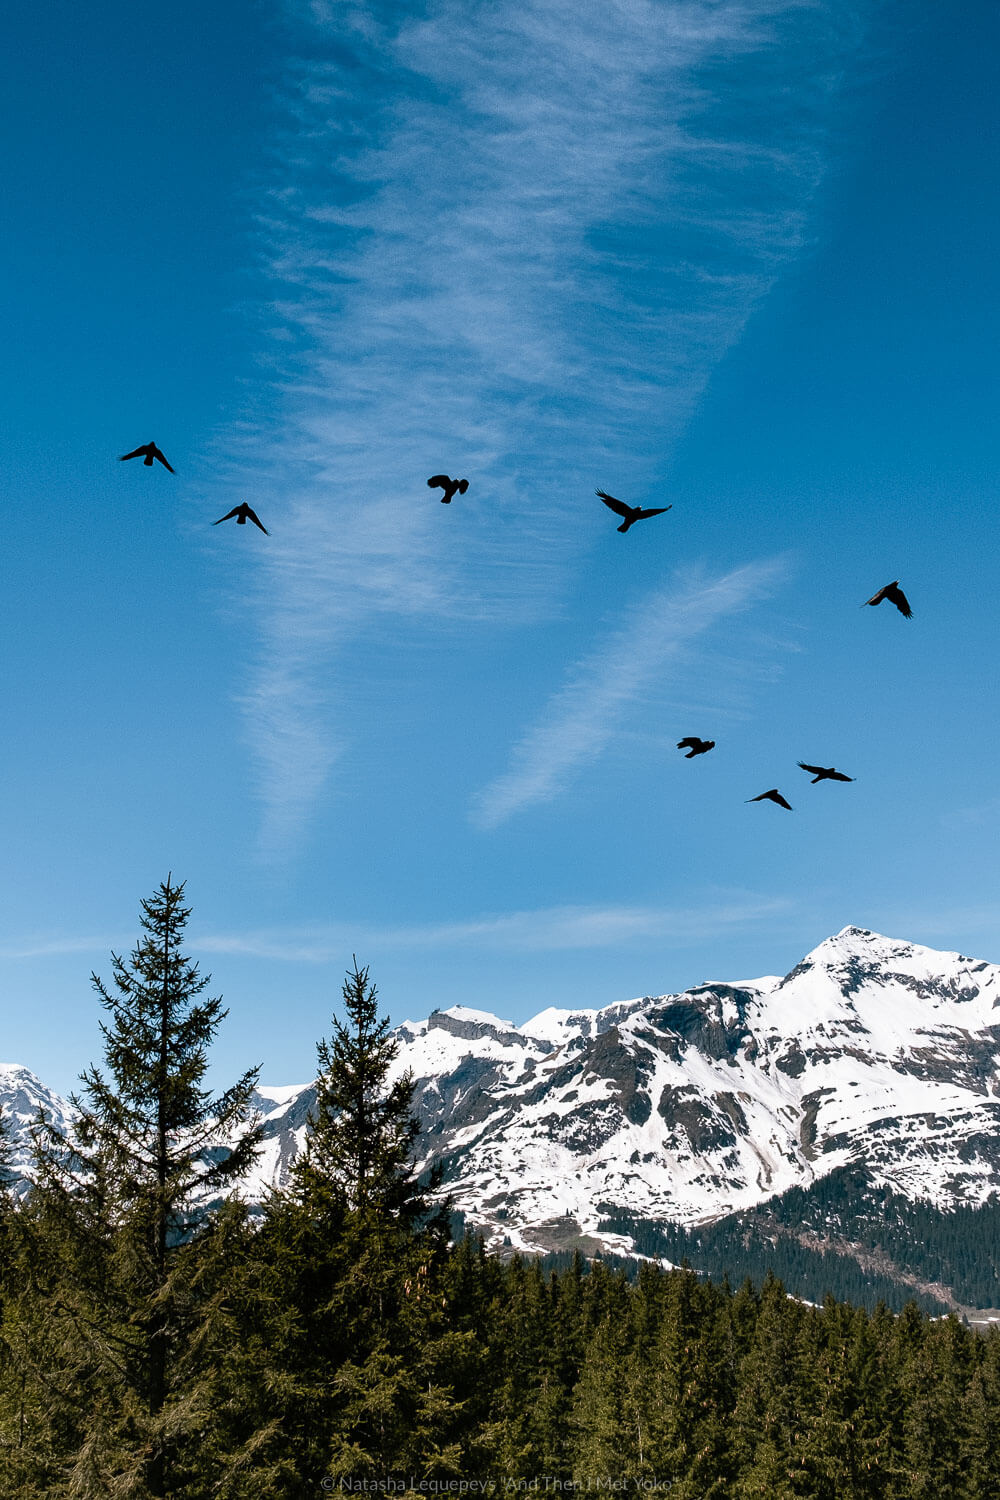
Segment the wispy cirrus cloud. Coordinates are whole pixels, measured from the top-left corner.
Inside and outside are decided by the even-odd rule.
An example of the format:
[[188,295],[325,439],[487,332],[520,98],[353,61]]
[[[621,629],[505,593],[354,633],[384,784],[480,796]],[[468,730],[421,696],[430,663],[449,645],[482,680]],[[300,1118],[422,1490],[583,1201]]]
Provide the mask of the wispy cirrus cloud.
[[[345,953],[363,947],[417,952],[468,948],[510,952],[576,950],[616,946],[622,942],[654,939],[695,942],[722,929],[735,929],[787,914],[795,904],[787,898],[740,890],[715,890],[706,894],[701,904],[677,905],[566,904],[511,912],[494,912],[454,921],[385,925],[358,922],[231,932],[195,928],[187,943],[196,954],[219,954],[298,963],[339,963]],[[134,939],[51,934],[10,937],[0,943],[0,960],[25,960],[75,953],[128,953],[134,946]]]
[[941,825],[952,832],[966,832],[974,829],[995,827],[1000,820],[1000,797],[991,797],[979,803],[955,809],[939,815]]
[[124,953],[130,951],[135,945],[135,938],[111,937],[43,935],[29,935],[0,941],[0,960],[21,960],[81,953],[99,953],[106,956],[110,952]]
[[[291,847],[328,782],[343,739],[343,704],[352,669],[343,647],[405,626],[413,632],[458,620],[523,620],[552,610],[601,519],[582,510],[596,474],[628,454],[630,494],[641,500],[718,362],[806,236],[810,200],[823,171],[829,118],[851,9],[818,0],[619,0],[583,9],[567,0],[428,0],[417,15],[391,3],[300,5],[308,57],[289,71],[287,126],[262,221],[273,279],[277,409],[247,432],[231,479],[272,524],[253,607],[259,645],[243,701],[271,854]],[[423,482],[441,468],[469,474],[474,484],[465,504],[444,513]]]
[[732,890],[707,897],[702,905],[565,905],[481,916],[452,922],[390,926],[367,925],[335,926],[288,931],[268,930],[252,933],[204,933],[192,936],[192,947],[200,952],[225,953],[290,962],[323,963],[340,960],[351,945],[408,951],[470,948],[512,952],[595,949],[644,940],[697,941],[722,929],[735,929],[787,914],[795,904],[787,898]]
[[566,682],[553,696],[539,720],[512,749],[510,768],[477,795],[473,818],[483,828],[493,828],[524,807],[556,797],[573,773],[602,753],[620,731],[629,709],[671,666],[682,667],[693,646],[707,636],[716,625],[767,597],[788,569],[782,558],[757,562],[714,578],[677,578],[635,602],[612,632],[605,633],[598,647],[574,666]]

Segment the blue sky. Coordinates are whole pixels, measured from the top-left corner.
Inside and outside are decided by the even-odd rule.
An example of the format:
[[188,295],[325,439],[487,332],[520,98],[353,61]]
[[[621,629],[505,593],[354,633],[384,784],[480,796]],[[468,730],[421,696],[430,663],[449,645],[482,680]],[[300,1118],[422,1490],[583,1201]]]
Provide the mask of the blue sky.
[[[607,3],[243,4],[32,8],[18,0],[2,75],[6,136],[4,436],[3,871],[0,977],[8,1009],[3,1053],[64,1090],[101,1050],[89,974],[136,940],[138,903],[169,871],[188,882],[191,949],[231,1009],[213,1056],[219,1082],[257,1061],[272,1083],[307,1079],[352,953],[369,966],[394,1020],[461,1002],[521,1020],[547,1005],[595,1005],[715,979],[781,971],[846,922],[1000,961],[995,610],[997,134],[992,66],[1000,20],[991,4],[921,6],[707,0]],[[671,512],[619,536],[596,487]],[[857,606],[892,577],[903,581],[915,618]],[[424,481],[438,470],[470,477],[469,493],[444,508]],[[246,498],[272,533],[210,523]],[[178,474],[116,456],[154,437]],[[855,783],[811,787],[797,760],[841,767]],[[673,746],[687,733],[717,740],[712,754],[689,763]],[[778,785],[796,811],[744,801]]]

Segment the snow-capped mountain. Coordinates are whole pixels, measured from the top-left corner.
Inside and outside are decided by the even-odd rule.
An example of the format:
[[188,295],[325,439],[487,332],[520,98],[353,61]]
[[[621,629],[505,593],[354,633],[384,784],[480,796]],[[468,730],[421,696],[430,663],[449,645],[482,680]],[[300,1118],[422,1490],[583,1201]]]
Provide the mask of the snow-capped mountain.
[[[865,1164],[875,1182],[946,1208],[959,1201],[980,1202],[1000,1187],[1000,967],[848,927],[816,948],[785,977],[700,985],[683,992],[577,1011],[548,1009],[521,1026],[459,1006],[398,1027],[397,1069],[413,1072],[424,1162],[441,1161],[455,1205],[491,1239],[532,1250],[569,1243],[627,1249],[627,1242],[598,1231],[599,1220],[620,1209],[645,1218],[695,1223],[751,1207],[793,1186],[807,1185],[848,1161]],[[257,1101],[267,1137],[249,1195],[283,1180],[304,1135],[314,1092],[307,1087],[260,1088]],[[0,1096],[5,1116],[13,1116],[12,1086],[23,1101],[42,1088],[25,1069],[0,1071]]]
[[30,1070],[18,1065],[0,1064],[0,1109],[5,1130],[11,1147],[10,1166],[17,1191],[24,1192],[30,1172],[30,1133],[38,1118],[40,1109],[48,1121],[65,1133],[72,1121],[73,1111],[65,1100],[44,1086]]
[[495,1237],[507,1235],[516,1246],[550,1248],[566,1240],[559,1227],[568,1219],[595,1239],[600,1219],[621,1208],[641,1217],[693,1223],[745,1209],[851,1161],[863,1161],[876,1182],[945,1208],[959,1200],[979,1202],[1000,1184],[1000,967],[884,937],[853,927],[822,943],[785,977],[715,984],[593,1011],[547,1011],[519,1028],[457,1007],[401,1029],[400,1064],[413,1070],[426,1150],[443,1163],[457,1205]]

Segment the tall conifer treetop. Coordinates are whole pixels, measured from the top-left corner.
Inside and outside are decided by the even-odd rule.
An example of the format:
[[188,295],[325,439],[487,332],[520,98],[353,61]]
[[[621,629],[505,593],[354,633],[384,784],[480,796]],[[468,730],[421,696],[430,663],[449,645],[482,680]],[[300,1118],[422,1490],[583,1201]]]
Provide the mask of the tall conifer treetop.
[[[180,949],[189,910],[183,905],[184,887],[168,878],[142,906],[142,938],[128,959],[112,953],[112,983],[90,976],[108,1018],[101,1023],[107,1072],[92,1066],[81,1075],[85,1100],[70,1096],[79,1116],[68,1137],[40,1121],[36,1130],[36,1171],[27,1230],[32,1267],[49,1309],[45,1327],[31,1328],[25,1342],[53,1430],[70,1425],[66,1494],[134,1496],[138,1500],[202,1496],[193,1450],[210,1422],[223,1303],[198,1291],[220,1278],[226,1240],[207,1204],[209,1193],[235,1183],[253,1162],[260,1134],[250,1120],[256,1068],[216,1098],[202,1086],[211,1040],[226,1013],[219,998],[200,999],[209,981]],[[56,1390],[82,1392],[79,1416],[69,1394],[56,1400]],[[237,1209],[224,1211],[225,1223],[238,1221]],[[58,1364],[61,1384],[51,1378]]]
[[417,1220],[426,1210],[426,1203],[414,1177],[413,1148],[420,1127],[410,1109],[414,1086],[411,1074],[405,1074],[388,1086],[388,1076],[399,1047],[389,1035],[389,1018],[378,1019],[377,989],[355,959],[342,989],[347,1023],[333,1017],[333,1040],[322,1039],[317,1046],[319,1068],[315,1114],[304,1154],[294,1170],[297,1189],[306,1199],[333,1192],[349,1209],[362,1214],[370,1212],[409,1221]]
[[[102,1153],[105,1169],[124,1188],[155,1182],[157,1196],[176,1210],[193,1187],[220,1188],[244,1175],[253,1160],[259,1137],[251,1130],[231,1144],[234,1129],[247,1121],[259,1069],[249,1070],[235,1085],[216,1098],[201,1086],[208,1064],[208,1047],[227,1012],[220,997],[198,1000],[210,981],[180,949],[190,909],[182,904],[184,884],[173,884],[169,875],[154,896],[141,902],[143,936],[128,960],[112,952],[113,984],[111,989],[94,973],[90,979],[111,1020],[101,1023],[110,1081],[94,1066],[81,1075],[89,1107],[73,1096],[73,1104],[82,1111],[78,1134],[82,1143]],[[224,1142],[232,1146],[215,1161],[204,1154]]]

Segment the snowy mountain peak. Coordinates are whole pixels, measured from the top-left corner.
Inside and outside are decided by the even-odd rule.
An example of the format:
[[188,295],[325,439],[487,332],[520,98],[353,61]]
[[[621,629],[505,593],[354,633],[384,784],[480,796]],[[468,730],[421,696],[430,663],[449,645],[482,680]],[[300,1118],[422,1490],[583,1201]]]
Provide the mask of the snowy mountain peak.
[[811,951],[802,962],[811,962],[832,966],[855,959],[878,965],[897,965],[904,970],[916,973],[944,973],[974,967],[984,972],[993,966],[953,951],[938,950],[904,940],[892,938],[870,930],[849,925]]
[[518,1036],[517,1028],[512,1023],[485,1012],[480,1012],[464,1006],[454,1006],[444,1010],[436,1010],[427,1018],[426,1031],[440,1029],[456,1037],[471,1040],[487,1036],[506,1042]]
[[64,1101],[47,1089],[32,1071],[23,1066],[14,1064],[0,1064],[0,1100],[4,1120],[12,1136],[17,1137],[20,1125],[26,1127],[35,1123],[40,1108],[48,1118],[67,1118],[67,1107]]
[[507,1043],[504,1065],[468,1039],[452,1077],[424,1076],[411,1053],[429,1155],[443,1160],[458,1205],[486,1230],[529,1248],[556,1244],[565,1214],[590,1238],[610,1209],[691,1222],[743,1208],[857,1158],[866,1161],[878,1181],[943,1204],[982,1197],[1000,1185],[1000,1029],[996,1012],[1000,968],[849,926],[811,951],[788,975],[734,984],[717,982],[588,1011],[545,1010],[515,1030],[552,1049],[545,1055]]
[[549,1007],[522,1024],[519,1031],[526,1036],[551,1043],[561,1047],[570,1041],[597,1036],[611,1029],[650,1001],[646,998],[614,1003],[602,1008],[568,1010]]

